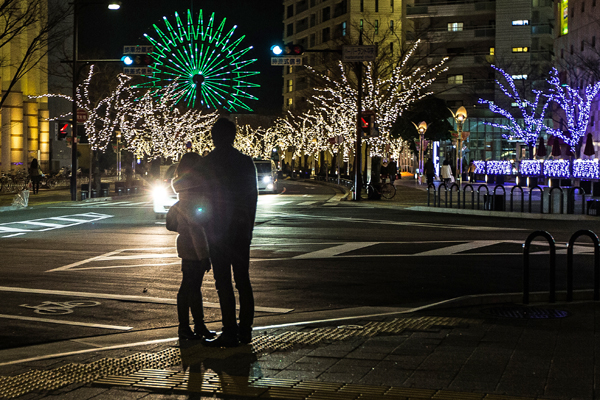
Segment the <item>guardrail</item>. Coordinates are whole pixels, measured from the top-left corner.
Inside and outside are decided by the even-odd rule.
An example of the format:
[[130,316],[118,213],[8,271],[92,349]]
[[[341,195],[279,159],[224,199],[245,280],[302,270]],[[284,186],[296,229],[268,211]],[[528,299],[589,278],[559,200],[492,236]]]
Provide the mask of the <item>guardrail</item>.
[[[477,185],[467,184],[462,187],[455,183],[448,186],[444,182],[437,186],[430,184],[427,188],[427,206],[454,208],[454,193],[457,197],[456,207],[466,209],[465,208],[515,212],[515,199],[517,191],[520,198],[520,212],[525,212],[525,197],[528,196],[528,213],[534,213],[534,196],[539,208],[539,213],[575,213],[575,206],[576,195],[581,196],[581,213],[586,214],[597,207],[600,211],[600,205],[596,205],[594,200],[585,201],[588,194],[584,189],[578,186],[566,190],[559,187],[553,187],[546,191],[539,186],[535,186],[526,191],[524,187],[516,185],[511,188],[510,193],[507,193],[507,186],[500,184],[494,186],[493,191],[485,184]],[[559,204],[555,208],[554,201],[557,195]],[[471,193],[470,206],[467,197],[467,192]],[[545,207],[545,201],[549,202],[547,211]],[[509,207],[507,207],[507,194],[509,198]],[[442,196],[444,203],[442,207]]]

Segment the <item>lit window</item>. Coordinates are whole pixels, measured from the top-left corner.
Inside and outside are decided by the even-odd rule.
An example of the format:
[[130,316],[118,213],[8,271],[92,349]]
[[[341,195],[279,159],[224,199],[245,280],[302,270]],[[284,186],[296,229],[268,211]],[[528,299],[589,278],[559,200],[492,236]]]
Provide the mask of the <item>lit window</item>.
[[291,107],[293,103],[293,99],[292,98],[288,98],[287,101],[287,106],[290,107]]
[[450,75],[452,76],[448,76],[448,84],[462,84],[463,82],[463,75]]
[[494,47],[490,47],[489,51],[489,55],[492,55],[492,57],[495,53],[495,49]]
[[347,22],[344,21],[342,24],[342,36],[346,36],[347,34]]
[[288,81],[288,92],[292,92],[293,90],[293,80],[291,79],[289,80]]
[[448,31],[454,32],[457,31],[463,31],[463,23],[461,22],[457,22],[453,23],[448,23]]
[[375,20],[374,27],[374,33],[377,34],[378,34],[379,25],[379,21],[377,20]]
[[360,19],[359,24],[359,28],[361,32],[363,29],[364,22],[363,19]]
[[529,25],[529,20],[513,20],[512,23],[513,26],[524,26]]
[[287,72],[288,74],[292,74],[293,72],[293,68],[292,66],[288,66],[288,70]]
[[512,79],[515,80],[526,80],[528,76],[527,74],[517,74],[515,75],[511,75]]
[[392,20],[390,20],[390,32],[393,33],[394,31],[394,21]]
[[513,53],[529,52],[529,48],[527,47],[513,47],[512,50]]

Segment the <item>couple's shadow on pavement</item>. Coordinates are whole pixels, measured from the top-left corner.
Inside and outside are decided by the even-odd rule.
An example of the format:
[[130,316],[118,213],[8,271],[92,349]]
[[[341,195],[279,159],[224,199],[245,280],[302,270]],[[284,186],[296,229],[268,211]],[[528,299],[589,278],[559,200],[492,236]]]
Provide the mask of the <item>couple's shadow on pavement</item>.
[[232,348],[216,348],[206,347],[199,343],[189,342],[181,342],[180,348],[183,371],[189,371],[188,390],[190,399],[200,399],[202,392],[222,393],[225,395],[249,397],[256,397],[265,390],[248,385],[251,371],[253,377],[260,377],[260,368],[257,362],[257,358],[250,345],[242,345]]

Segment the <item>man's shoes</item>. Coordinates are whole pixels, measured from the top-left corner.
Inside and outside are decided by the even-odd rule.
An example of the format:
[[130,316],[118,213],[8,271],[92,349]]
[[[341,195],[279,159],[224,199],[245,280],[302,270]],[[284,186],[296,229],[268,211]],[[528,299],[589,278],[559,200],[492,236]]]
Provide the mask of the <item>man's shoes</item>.
[[214,339],[205,341],[203,345],[210,347],[236,347],[239,345],[239,341],[237,335],[230,334],[222,334],[218,337]]
[[180,340],[202,340],[203,338],[202,334],[197,334],[194,332],[188,327],[188,329],[182,328],[184,329],[180,328],[178,331],[178,335]]
[[206,327],[207,326],[203,324],[201,325],[196,325],[194,330],[196,335],[200,335],[206,339],[213,339],[217,336],[215,331],[211,331]]
[[250,344],[252,341],[252,328],[246,329],[244,329],[240,328],[238,335],[239,342],[243,344]]

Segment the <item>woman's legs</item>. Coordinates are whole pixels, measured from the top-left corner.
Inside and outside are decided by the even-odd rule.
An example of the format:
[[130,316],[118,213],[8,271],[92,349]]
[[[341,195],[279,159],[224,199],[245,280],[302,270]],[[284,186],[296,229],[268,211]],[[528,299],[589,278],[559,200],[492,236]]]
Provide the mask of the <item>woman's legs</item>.
[[191,333],[189,317],[190,309],[194,320],[196,334],[207,337],[214,337],[214,334],[206,329],[204,322],[203,302],[201,288],[204,275],[206,271],[210,269],[210,260],[207,258],[202,260],[182,260],[182,281],[180,289],[177,295],[177,306],[180,332]]

